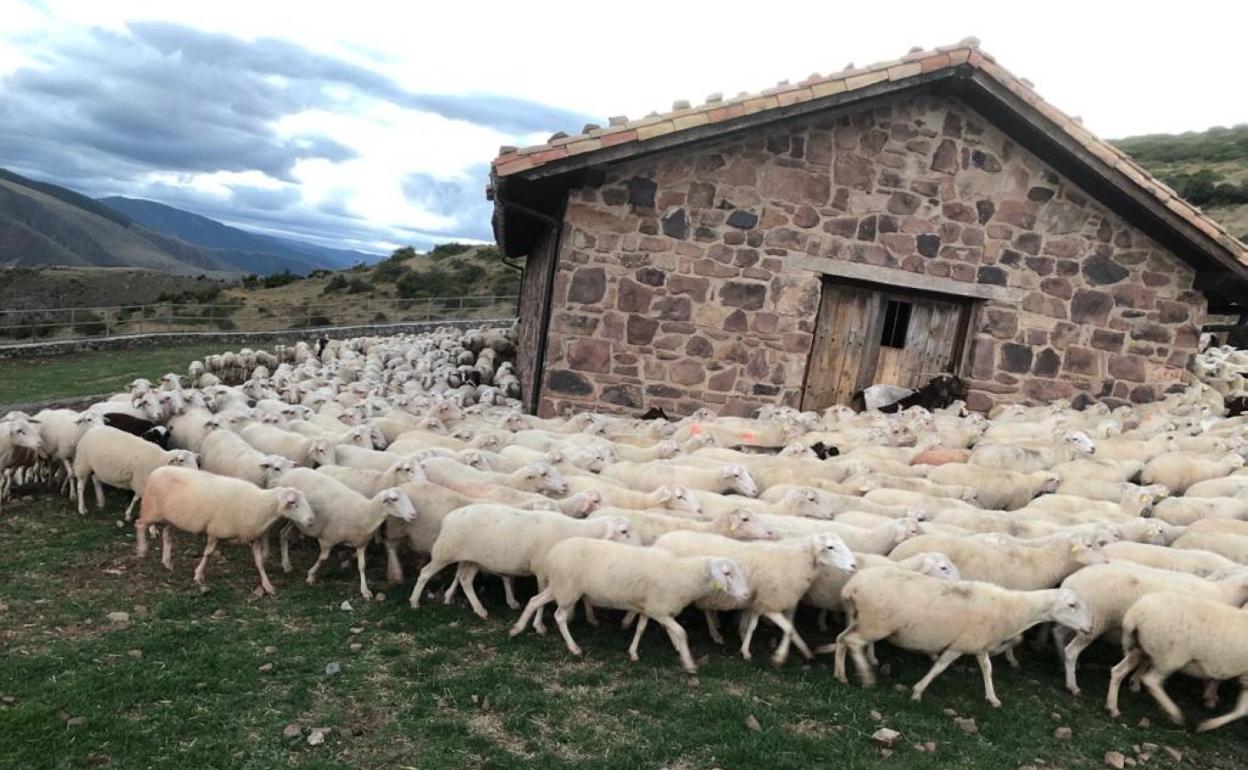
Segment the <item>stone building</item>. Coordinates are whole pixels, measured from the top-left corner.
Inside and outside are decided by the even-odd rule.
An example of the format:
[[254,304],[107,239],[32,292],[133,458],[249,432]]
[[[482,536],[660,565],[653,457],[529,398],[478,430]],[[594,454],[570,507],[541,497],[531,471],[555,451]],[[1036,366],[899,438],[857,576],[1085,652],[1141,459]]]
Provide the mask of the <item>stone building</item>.
[[1124,155],[1042,100],[1028,84],[1005,70],[972,41],[729,99],[713,94],[700,107],[677,102],[672,112],[630,121],[624,118],[531,148],[504,148],[492,170],[495,233],[507,257],[524,257],[519,364],[526,404],[544,416],[579,407],[632,412],[655,406],[680,415],[706,405],[723,414],[749,414],[765,403],[823,409],[873,381],[916,386],[944,370],[968,380],[972,408],[1088,395],[1111,404],[1152,401],[1178,381],[1193,356],[1207,307],[1229,306],[1243,292],[1248,268],[1245,246]]

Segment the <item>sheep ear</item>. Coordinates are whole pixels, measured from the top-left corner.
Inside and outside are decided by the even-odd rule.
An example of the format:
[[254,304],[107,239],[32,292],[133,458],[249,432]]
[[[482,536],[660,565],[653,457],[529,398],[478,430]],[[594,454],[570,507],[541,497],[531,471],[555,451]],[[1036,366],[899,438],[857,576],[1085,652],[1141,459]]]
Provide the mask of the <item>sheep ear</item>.
[[282,497],[282,502],[288,507],[294,507],[298,502],[299,497],[296,492],[290,491],[292,492],[286,492]]

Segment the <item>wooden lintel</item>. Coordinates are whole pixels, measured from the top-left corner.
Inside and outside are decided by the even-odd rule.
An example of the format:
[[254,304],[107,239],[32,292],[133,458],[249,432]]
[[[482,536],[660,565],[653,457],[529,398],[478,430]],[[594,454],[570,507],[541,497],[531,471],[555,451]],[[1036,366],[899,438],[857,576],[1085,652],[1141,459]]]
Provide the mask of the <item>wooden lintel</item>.
[[1025,292],[1020,289],[995,285],[971,283],[895,269],[808,255],[787,256],[784,261],[789,265],[796,268],[842,278],[953,296],[1016,303],[1021,301]]

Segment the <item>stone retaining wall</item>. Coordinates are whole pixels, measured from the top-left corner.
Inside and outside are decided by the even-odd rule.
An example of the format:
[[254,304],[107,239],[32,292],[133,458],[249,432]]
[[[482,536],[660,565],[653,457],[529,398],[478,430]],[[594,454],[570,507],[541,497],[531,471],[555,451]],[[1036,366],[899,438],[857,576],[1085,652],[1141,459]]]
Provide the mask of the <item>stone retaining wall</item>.
[[331,327],[268,332],[177,332],[27,343],[12,345],[0,345],[0,360],[65,354],[86,351],[136,349],[146,347],[165,347],[186,344],[221,343],[223,351],[231,347],[244,346],[255,347],[279,344],[292,344],[300,340],[310,340],[324,334],[334,337],[407,334],[429,331],[440,327],[471,328],[486,326],[510,326],[515,318],[451,320],[363,326]]
[[1176,380],[1195,352],[1206,305],[1189,267],[958,101],[931,94],[899,97],[847,116],[799,121],[693,149],[671,151],[612,167],[597,184],[570,191],[560,245],[539,414],[548,415],[586,407],[633,411],[654,406],[682,415],[707,404],[723,414],[749,414],[765,403],[799,405],[822,286],[822,276],[787,264],[789,255],[810,255],[1019,290],[1022,302],[980,301],[975,308],[962,372],[971,383],[971,406],[981,410],[1002,402],[1051,400],[1083,393],[1114,403],[1151,401]]

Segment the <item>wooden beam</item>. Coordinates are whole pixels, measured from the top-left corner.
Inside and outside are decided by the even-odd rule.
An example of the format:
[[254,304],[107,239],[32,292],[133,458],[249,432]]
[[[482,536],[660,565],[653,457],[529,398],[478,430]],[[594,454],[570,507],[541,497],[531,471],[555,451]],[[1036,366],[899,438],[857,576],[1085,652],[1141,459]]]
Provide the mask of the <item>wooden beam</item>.
[[1021,302],[1025,292],[1020,289],[995,285],[971,283],[895,269],[808,255],[792,255],[784,258],[785,263],[795,268],[847,279],[973,299],[995,300],[1014,303]]

